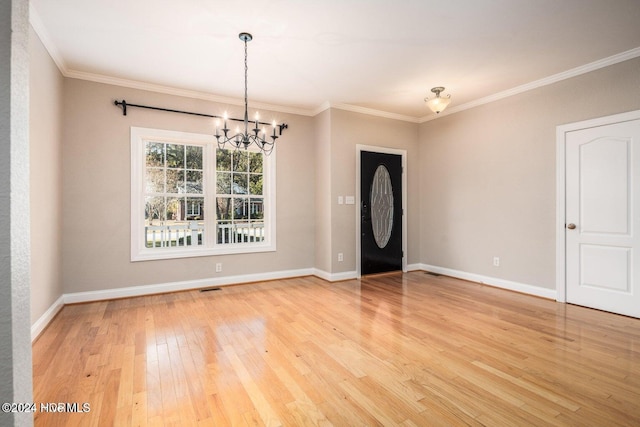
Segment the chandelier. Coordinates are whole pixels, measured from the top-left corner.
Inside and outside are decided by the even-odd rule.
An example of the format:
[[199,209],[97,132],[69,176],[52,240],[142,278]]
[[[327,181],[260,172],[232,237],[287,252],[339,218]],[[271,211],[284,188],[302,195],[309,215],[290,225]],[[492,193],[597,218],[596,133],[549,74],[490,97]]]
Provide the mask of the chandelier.
[[[224,123],[221,136],[217,122],[215,136],[217,140],[219,148],[224,148],[227,143],[236,149],[242,148],[247,149],[253,144],[266,155],[270,155],[274,148],[276,139],[281,135],[283,129],[289,127],[285,124],[278,125],[274,120],[272,124],[260,122],[257,112],[255,120],[250,122],[248,118],[248,84],[247,43],[253,39],[252,34],[245,32],[239,34],[240,40],[244,42],[245,85],[244,100],[244,132],[240,132],[240,128],[236,127],[235,134],[230,135],[227,123],[228,118],[225,112]],[[265,127],[260,128],[260,125],[272,125],[272,135],[267,136],[267,132]],[[250,124],[255,128],[249,129]],[[231,120],[241,121],[236,118]],[[278,128],[278,134],[276,134],[276,128]],[[268,138],[272,139],[269,142]]]

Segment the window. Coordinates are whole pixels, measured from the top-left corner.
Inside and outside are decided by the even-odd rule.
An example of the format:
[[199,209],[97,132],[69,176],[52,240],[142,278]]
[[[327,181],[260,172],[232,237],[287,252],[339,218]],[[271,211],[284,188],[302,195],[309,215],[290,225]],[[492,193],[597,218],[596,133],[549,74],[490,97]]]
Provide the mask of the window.
[[217,149],[216,182],[217,182],[216,193],[217,238],[219,244],[264,241],[264,234],[263,155],[257,152],[224,150]]
[[257,151],[247,150],[219,149],[213,136],[131,127],[131,261],[239,253],[275,251],[275,153],[265,156]]

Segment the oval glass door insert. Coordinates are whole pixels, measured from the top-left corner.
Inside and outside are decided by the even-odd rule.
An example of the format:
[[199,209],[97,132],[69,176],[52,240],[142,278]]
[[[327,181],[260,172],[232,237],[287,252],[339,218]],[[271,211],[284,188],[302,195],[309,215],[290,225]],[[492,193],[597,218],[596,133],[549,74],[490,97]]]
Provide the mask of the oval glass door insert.
[[372,182],[370,195],[371,213],[371,217],[374,239],[379,248],[384,248],[388,243],[391,236],[393,225],[393,204],[394,198],[390,175],[387,169],[384,165],[379,165],[373,177]]

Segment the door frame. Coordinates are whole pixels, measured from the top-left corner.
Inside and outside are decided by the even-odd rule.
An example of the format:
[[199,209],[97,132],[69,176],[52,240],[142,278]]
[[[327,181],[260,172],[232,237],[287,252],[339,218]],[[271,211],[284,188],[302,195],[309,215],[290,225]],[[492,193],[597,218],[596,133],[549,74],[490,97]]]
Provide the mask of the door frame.
[[401,156],[402,173],[401,174],[402,198],[402,249],[403,253],[402,260],[402,271],[407,273],[407,258],[408,254],[407,247],[407,218],[408,214],[407,207],[407,167],[406,163],[407,155],[407,150],[357,144],[356,147],[356,182],[355,215],[356,231],[355,235],[356,241],[356,274],[357,278],[361,278],[361,207],[362,203],[360,185],[361,187],[361,152],[364,151],[378,153],[397,155]]
[[566,134],[569,132],[640,119],[640,110],[628,112],[562,125],[556,127],[556,301],[561,302],[566,302],[566,213]]

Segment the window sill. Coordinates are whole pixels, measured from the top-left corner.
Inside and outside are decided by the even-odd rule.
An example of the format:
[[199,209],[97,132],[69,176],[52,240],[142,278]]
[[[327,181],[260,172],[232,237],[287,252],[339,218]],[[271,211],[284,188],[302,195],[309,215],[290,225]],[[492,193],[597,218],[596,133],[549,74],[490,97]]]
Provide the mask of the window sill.
[[219,248],[170,248],[144,249],[137,253],[131,253],[131,262],[149,261],[198,257],[227,255],[271,252],[275,252],[276,248],[275,244],[253,245],[249,246],[242,244],[236,245],[230,244]]

